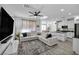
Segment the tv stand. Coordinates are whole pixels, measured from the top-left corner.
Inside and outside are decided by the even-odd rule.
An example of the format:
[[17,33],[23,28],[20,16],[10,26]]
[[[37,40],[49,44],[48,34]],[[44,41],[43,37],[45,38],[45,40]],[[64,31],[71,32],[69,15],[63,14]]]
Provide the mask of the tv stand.
[[8,55],[17,54],[18,50],[17,51],[18,48],[19,40],[15,40],[15,37],[13,35],[10,39],[9,37],[8,40],[6,43],[2,44],[0,42],[0,55]]

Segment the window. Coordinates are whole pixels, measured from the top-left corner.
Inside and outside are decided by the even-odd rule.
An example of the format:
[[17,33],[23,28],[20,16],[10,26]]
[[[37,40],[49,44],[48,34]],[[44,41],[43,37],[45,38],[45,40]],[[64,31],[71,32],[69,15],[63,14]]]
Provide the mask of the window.
[[46,31],[46,24],[42,24],[42,31]]
[[47,29],[47,22],[45,21],[41,21],[41,29],[42,31],[46,31]]
[[27,30],[25,31],[28,32],[36,31],[36,21],[28,20],[23,20],[23,29]]

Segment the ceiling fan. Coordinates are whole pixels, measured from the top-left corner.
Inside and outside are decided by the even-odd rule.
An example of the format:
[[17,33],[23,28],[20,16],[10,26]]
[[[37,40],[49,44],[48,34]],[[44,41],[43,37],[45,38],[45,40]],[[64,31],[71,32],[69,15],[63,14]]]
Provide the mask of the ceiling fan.
[[[24,5],[24,7],[29,9],[28,13],[32,15],[29,16],[38,16],[42,17],[44,16],[39,14],[42,12],[38,9],[37,9],[30,5]],[[42,9],[41,7],[40,9]]]
[[43,15],[40,15],[41,11],[36,11],[34,12],[30,11],[28,12],[32,15],[29,16],[38,16],[43,17]]

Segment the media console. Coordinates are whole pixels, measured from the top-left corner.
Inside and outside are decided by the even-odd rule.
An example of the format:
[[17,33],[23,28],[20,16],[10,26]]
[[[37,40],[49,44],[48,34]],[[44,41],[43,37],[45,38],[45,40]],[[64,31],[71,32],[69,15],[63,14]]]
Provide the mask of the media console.
[[6,38],[9,40],[5,43],[0,43],[0,55],[14,55],[18,53],[18,48],[19,40],[15,40],[15,37],[13,36],[9,37],[11,38]]

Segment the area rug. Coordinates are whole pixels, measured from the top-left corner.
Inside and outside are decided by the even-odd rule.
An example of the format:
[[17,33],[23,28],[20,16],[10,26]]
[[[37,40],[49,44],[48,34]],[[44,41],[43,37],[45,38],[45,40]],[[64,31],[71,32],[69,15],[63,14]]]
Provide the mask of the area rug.
[[22,42],[19,44],[18,53],[20,55],[38,55],[44,52],[46,52],[46,51],[51,49],[55,47],[56,46],[51,46],[51,47],[47,45],[39,40],[32,40],[34,41]]

